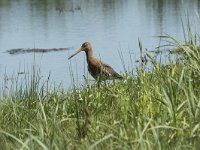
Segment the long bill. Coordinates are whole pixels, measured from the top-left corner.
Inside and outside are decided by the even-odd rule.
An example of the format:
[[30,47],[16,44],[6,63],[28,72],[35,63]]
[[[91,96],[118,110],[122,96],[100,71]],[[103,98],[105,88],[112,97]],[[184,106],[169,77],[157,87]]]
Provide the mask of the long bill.
[[81,48],[79,49],[75,52],[75,53],[71,55],[68,59],[70,59],[76,55],[84,49]]

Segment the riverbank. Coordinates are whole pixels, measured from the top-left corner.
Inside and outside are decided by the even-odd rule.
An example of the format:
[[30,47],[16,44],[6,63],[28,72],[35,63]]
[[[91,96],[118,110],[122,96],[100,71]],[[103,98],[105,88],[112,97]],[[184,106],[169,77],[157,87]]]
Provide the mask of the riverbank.
[[[200,131],[199,125],[200,115],[200,104],[199,100],[200,96],[200,54],[195,42],[191,40],[189,45],[173,39],[175,47],[179,49],[179,56],[174,60],[170,60],[170,56],[167,64],[163,64],[156,60],[148,52],[145,56],[148,61],[141,61],[141,65],[132,73],[124,73],[124,78],[122,81],[112,82],[108,84],[102,84],[98,87],[94,82],[93,84],[85,82],[84,86],[80,87],[74,86],[71,90],[57,89],[52,90],[39,86],[39,81],[37,76],[33,75],[28,87],[26,88],[19,88],[15,94],[9,96],[3,97],[0,103],[0,145],[1,149],[95,149],[199,149]],[[148,66],[151,66],[149,70]]]

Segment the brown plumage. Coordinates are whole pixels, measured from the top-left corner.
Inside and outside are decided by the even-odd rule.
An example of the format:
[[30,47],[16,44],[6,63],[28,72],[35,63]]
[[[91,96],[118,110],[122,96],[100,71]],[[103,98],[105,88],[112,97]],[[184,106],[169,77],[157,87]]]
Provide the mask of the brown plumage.
[[94,79],[99,80],[117,79],[122,79],[122,76],[118,74],[118,73],[114,71],[114,69],[107,64],[97,59],[93,56],[93,50],[91,44],[88,42],[84,42],[86,43],[83,43],[80,49],[76,51],[73,55],[72,55],[67,59],[70,59],[77,54],[82,51],[85,51],[86,55],[87,62],[88,66],[88,70],[90,74],[91,74]]

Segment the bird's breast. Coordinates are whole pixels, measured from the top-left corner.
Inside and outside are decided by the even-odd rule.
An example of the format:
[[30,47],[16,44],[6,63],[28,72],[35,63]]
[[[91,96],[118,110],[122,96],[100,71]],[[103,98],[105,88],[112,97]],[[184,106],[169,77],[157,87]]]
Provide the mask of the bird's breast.
[[100,66],[96,63],[88,62],[88,70],[89,72],[93,77],[94,78],[96,79],[98,76],[100,72]]

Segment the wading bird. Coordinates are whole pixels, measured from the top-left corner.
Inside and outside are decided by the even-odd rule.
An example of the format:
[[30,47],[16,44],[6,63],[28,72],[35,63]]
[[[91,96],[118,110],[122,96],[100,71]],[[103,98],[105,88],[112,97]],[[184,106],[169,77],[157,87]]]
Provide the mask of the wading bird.
[[84,42],[86,43],[83,43],[80,49],[76,51],[73,55],[72,55],[67,59],[70,59],[77,54],[82,51],[85,51],[86,55],[87,62],[88,66],[88,70],[89,72],[95,80],[100,81],[111,79],[122,79],[122,76],[117,73],[114,69],[107,64],[102,62],[101,60],[96,59],[93,55],[93,50],[91,44],[88,42]]

